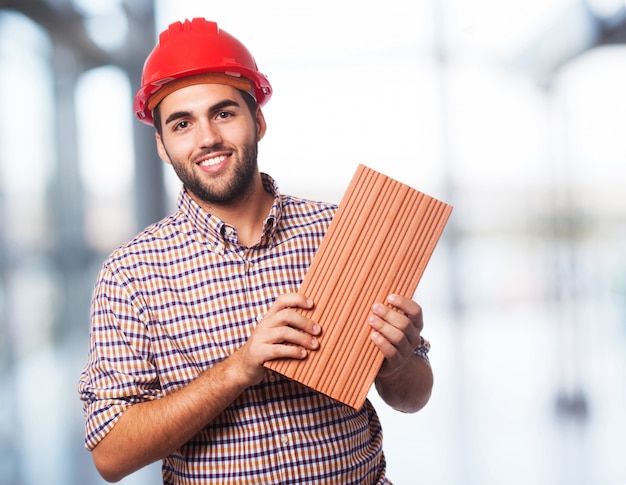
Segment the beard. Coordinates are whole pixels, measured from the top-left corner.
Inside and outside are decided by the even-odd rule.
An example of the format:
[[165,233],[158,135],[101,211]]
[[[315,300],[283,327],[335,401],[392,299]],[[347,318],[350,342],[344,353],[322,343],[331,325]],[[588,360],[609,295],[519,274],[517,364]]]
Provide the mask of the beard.
[[186,190],[205,203],[212,205],[227,205],[237,200],[245,198],[253,189],[258,164],[257,160],[258,150],[257,142],[255,141],[243,147],[241,160],[234,164],[234,172],[227,180],[209,181],[183,163],[178,163],[167,153],[173,168]]

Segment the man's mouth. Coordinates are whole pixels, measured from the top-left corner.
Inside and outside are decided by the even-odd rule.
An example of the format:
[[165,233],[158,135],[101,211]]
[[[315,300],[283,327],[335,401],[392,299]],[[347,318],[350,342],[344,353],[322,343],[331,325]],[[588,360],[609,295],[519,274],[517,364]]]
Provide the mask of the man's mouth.
[[199,162],[198,165],[202,167],[209,167],[217,165],[223,162],[229,156],[225,155],[219,155],[219,156],[207,158]]

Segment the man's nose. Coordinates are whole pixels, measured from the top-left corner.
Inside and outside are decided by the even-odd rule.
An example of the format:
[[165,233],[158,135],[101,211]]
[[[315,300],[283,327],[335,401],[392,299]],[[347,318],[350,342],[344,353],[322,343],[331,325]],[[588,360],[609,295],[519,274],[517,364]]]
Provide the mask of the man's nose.
[[208,147],[218,144],[222,141],[220,132],[218,127],[209,120],[204,120],[198,124],[198,140],[199,146]]

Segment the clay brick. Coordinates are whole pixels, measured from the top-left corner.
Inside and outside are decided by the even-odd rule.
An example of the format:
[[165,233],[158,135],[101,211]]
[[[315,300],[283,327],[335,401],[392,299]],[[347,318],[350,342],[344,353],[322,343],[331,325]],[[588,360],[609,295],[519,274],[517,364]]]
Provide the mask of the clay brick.
[[371,329],[367,323],[373,302],[385,302],[387,294],[394,293],[412,297],[450,215],[453,207],[360,164],[341,201],[337,212],[298,291],[315,301],[315,308],[301,313],[318,322],[322,328],[319,350],[310,353],[307,359],[301,361],[284,359],[266,363],[266,367],[312,388],[356,409],[362,407],[384,358],[370,339]]

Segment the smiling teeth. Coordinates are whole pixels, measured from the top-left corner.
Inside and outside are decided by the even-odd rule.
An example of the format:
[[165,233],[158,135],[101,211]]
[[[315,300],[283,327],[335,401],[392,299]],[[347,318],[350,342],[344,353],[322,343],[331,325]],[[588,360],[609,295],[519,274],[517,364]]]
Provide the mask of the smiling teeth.
[[221,156],[215,157],[214,158],[210,158],[199,163],[200,166],[204,167],[213,166],[218,164],[225,160],[227,158],[226,154]]

